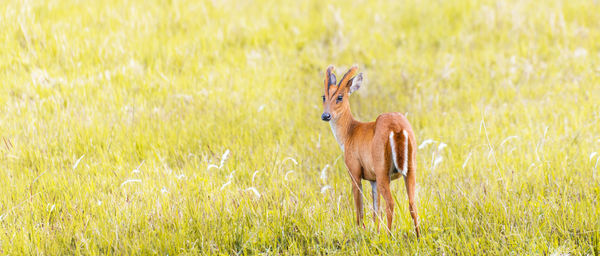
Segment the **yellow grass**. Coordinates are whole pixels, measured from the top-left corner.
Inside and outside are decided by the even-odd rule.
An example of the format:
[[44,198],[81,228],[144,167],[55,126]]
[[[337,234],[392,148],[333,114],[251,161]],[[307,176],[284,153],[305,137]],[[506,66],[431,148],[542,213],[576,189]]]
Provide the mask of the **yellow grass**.
[[[550,254],[597,255],[600,251],[600,154],[600,112],[600,2],[588,0],[558,1],[331,1],[144,1],[10,0],[0,3],[0,254],[23,255],[122,254],[222,254],[226,255],[283,254],[423,254],[427,255],[488,254],[495,255]],[[392,234],[376,233],[368,206],[365,229],[356,227],[348,174],[328,124],[320,121],[323,71],[331,63],[340,71],[356,62],[367,76],[364,86],[350,97],[354,117],[367,122],[383,112],[406,112],[420,144],[433,139],[418,150],[418,198],[422,238],[415,239],[402,180],[393,183],[392,189],[397,205]],[[370,194],[365,195],[365,206],[370,205]]]

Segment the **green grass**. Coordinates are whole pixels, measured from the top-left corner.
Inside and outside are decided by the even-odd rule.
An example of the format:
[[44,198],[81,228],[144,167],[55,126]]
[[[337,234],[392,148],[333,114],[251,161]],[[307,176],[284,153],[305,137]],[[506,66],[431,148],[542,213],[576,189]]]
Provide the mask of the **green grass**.
[[[0,254],[68,255],[73,254],[267,254],[416,254],[433,255],[486,254],[497,255],[600,254],[600,155],[600,119],[600,4],[596,1],[340,1],[323,4],[319,1],[71,1],[11,0],[0,3]],[[418,150],[418,199],[422,238],[415,239],[402,180],[393,182],[392,189],[397,204],[392,235],[376,232],[367,206],[364,230],[355,226],[349,178],[329,126],[320,120],[323,71],[331,63],[341,72],[356,62],[368,81],[350,100],[355,117],[366,122],[385,112],[404,112],[412,123],[419,144],[428,139],[436,141]],[[331,166],[322,180],[321,173],[326,164]]]

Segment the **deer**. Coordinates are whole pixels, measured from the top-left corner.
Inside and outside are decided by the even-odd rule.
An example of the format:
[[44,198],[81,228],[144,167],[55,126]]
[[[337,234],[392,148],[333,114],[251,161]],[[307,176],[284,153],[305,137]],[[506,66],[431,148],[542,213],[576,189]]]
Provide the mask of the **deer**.
[[373,204],[373,219],[379,232],[379,218],[380,195],[386,200],[387,231],[391,233],[394,208],[394,202],[390,188],[390,182],[402,176],[404,178],[410,213],[413,220],[417,239],[420,235],[417,208],[415,204],[416,174],[416,140],[411,125],[406,117],[400,113],[386,113],[379,115],[374,122],[362,122],[355,120],[352,114],[348,98],[354,92],[359,89],[363,80],[363,73],[357,73],[359,66],[355,64],[345,73],[336,86],[335,66],[331,65],[327,68],[324,83],[324,93],[322,97],[324,111],[321,116],[322,120],[329,123],[334,136],[343,153],[344,161],[350,175],[352,190],[356,211],[356,224],[364,228],[363,217],[362,186],[362,180],[368,180],[371,184]]

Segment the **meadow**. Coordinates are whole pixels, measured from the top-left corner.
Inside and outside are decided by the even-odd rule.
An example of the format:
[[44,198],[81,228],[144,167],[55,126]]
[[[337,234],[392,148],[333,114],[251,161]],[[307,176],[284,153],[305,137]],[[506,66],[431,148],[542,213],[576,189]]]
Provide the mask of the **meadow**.
[[[450,1],[308,1],[76,0],[9,0],[0,2],[0,255],[257,255],[550,255],[599,255],[600,247],[600,7],[599,1],[464,0]],[[349,98],[354,118],[368,122],[384,112],[404,112],[412,124],[418,141],[417,174],[421,238],[415,238],[402,179],[391,183],[396,207],[392,233],[376,232],[369,207],[365,207],[365,229],[356,226],[349,176],[328,123],[321,122],[324,69],[330,64],[337,65],[338,75],[355,62],[365,74],[365,84]],[[365,194],[365,206],[371,205],[369,193]]]

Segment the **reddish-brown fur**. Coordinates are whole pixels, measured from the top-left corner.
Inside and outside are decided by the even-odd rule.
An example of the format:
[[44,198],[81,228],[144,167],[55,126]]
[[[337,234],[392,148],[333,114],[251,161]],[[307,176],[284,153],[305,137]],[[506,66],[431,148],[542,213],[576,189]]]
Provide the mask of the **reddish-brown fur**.
[[[394,203],[390,189],[390,182],[402,176],[403,161],[408,161],[405,179],[405,184],[409,201],[409,208],[415,227],[417,238],[420,234],[418,223],[418,216],[415,204],[416,174],[416,140],[410,124],[406,117],[399,113],[386,113],[381,115],[373,122],[361,122],[354,119],[351,113],[348,97],[350,93],[358,88],[362,79],[362,74],[355,76],[358,68],[354,65],[344,76],[337,87],[335,86],[334,69],[332,65],[327,69],[325,81],[324,107],[323,120],[330,121],[331,127],[335,137],[344,152],[344,160],[351,176],[352,190],[356,208],[356,220],[358,225],[363,225],[362,192],[361,180],[363,179],[376,182],[376,191],[373,195],[373,199],[377,204],[377,209],[374,209],[373,218],[378,228],[379,195],[382,195],[386,202],[387,226],[391,231]],[[394,132],[394,143],[398,168],[394,166],[390,138],[390,132]],[[408,151],[408,159],[404,159],[405,144]],[[406,145],[403,130],[408,134],[408,142]],[[338,100],[341,94],[342,100]],[[355,77],[359,77],[356,82]],[[399,168],[396,172],[392,171]]]

